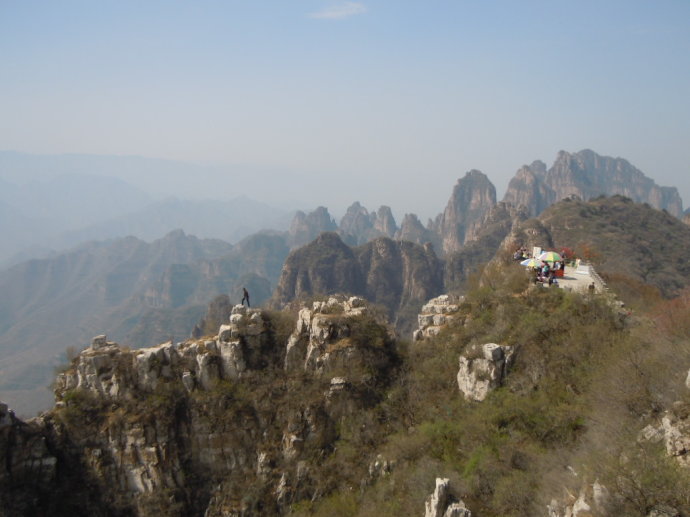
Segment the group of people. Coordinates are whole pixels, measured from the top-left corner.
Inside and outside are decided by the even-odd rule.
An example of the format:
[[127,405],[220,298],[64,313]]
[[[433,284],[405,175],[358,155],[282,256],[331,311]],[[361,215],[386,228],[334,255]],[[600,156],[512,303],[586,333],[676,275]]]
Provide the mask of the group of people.
[[542,261],[540,265],[533,268],[535,274],[534,277],[534,283],[540,282],[543,283],[548,283],[548,285],[557,284],[557,276],[563,276],[558,271],[565,271],[565,263],[556,260],[551,266],[547,261]]
[[[558,282],[557,278],[563,276],[565,269],[565,261],[561,260],[553,261],[541,260],[536,256],[532,257],[524,246],[516,249],[513,255],[513,259],[517,262],[533,259],[525,265],[532,265],[534,274],[533,279],[534,283],[541,282],[550,285]],[[566,257],[563,251],[561,257]],[[560,255],[556,254],[557,258]]]

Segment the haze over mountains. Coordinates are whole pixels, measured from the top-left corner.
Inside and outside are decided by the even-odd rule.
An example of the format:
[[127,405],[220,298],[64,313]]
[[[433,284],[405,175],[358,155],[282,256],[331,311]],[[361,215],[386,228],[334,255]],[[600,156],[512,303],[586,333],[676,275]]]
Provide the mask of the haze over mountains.
[[[0,254],[0,267],[15,264],[27,259],[45,257],[89,240],[101,240],[132,235],[148,241],[156,240],[177,227],[202,238],[218,238],[233,242],[264,228],[286,229],[291,215],[287,210],[279,209],[251,199],[229,190],[214,199],[200,199],[198,193],[191,189],[187,198],[161,196],[165,189],[145,191],[121,179],[81,171],[85,166],[74,167],[80,172],[63,172],[60,163],[45,166],[51,172],[41,175],[35,170],[25,171],[21,161],[8,160],[8,153],[0,153],[0,231],[5,238]],[[160,185],[166,186],[163,178]]]
[[[385,306],[399,330],[408,331],[419,305],[440,292],[461,289],[472,272],[492,258],[507,237],[528,218],[562,197],[622,194],[674,215],[672,228],[680,235],[689,227],[681,225],[682,203],[674,187],[659,187],[625,160],[601,157],[589,150],[573,154],[561,152],[551,169],[535,163],[518,171],[501,202],[497,202],[496,189],[487,176],[475,169],[457,181],[444,211],[424,225],[415,214],[407,213],[398,226],[389,206],[371,212],[356,201],[337,224],[325,206],[307,213],[298,211],[289,226],[272,225],[271,220],[286,221],[284,213],[245,199],[226,202],[187,200],[157,200],[121,181],[99,177],[85,180],[91,190],[81,191],[83,176],[55,176],[49,183],[20,186],[5,181],[1,206],[9,217],[0,220],[8,236],[29,234],[41,244],[67,241],[132,234],[139,236],[89,243],[47,259],[22,262],[0,273],[0,289],[6,294],[0,306],[0,397],[19,409],[36,407],[37,393],[46,404],[50,394],[39,389],[50,382],[52,367],[67,347],[84,346],[93,335],[103,333],[136,347],[188,336],[214,297],[227,293],[236,304],[241,286],[247,286],[256,305],[271,299],[278,305],[305,295],[344,292],[362,295]],[[282,230],[255,234],[234,245],[218,240],[201,239],[196,236],[248,234],[264,227]],[[661,289],[673,294],[685,284],[682,279]],[[165,234],[173,227],[185,228],[147,243],[140,238],[156,239],[158,231]],[[119,215],[114,199],[121,199],[129,214]],[[550,230],[564,246],[568,233]],[[50,219],[51,209],[59,213],[65,205],[64,215]],[[666,277],[645,273],[648,282]],[[644,221],[648,216],[638,215],[633,220]],[[31,206],[46,203],[32,213]],[[80,194],[90,193],[81,203]],[[324,232],[336,232],[318,238]]]

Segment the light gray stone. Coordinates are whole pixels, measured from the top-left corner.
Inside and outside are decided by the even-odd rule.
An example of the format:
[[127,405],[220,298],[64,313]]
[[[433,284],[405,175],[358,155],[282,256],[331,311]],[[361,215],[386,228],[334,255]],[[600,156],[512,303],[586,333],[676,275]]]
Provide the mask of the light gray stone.
[[100,335],[96,336],[92,339],[91,348],[95,350],[102,348],[106,346],[107,346],[107,339],[106,335]]
[[468,400],[481,401],[485,399],[489,392],[502,384],[506,375],[510,357],[512,356],[512,347],[505,347],[492,342],[484,345],[475,345],[459,357],[459,367],[457,379],[459,389]]
[[454,501],[450,491],[449,479],[443,478],[437,478],[434,492],[429,497],[425,503],[425,517],[471,517],[471,512],[466,506],[462,500],[458,501]]

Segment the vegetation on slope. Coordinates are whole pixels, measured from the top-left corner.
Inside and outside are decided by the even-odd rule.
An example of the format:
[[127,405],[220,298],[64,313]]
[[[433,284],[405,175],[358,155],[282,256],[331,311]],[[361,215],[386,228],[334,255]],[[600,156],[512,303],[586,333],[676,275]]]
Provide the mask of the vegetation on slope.
[[676,296],[680,291],[690,285],[690,259],[687,252],[690,248],[690,227],[666,212],[654,209],[646,204],[639,204],[621,196],[602,197],[586,202],[571,200],[565,200],[548,208],[539,218],[551,234],[556,246],[567,246],[575,249],[579,256],[593,261],[600,273],[608,276],[612,284],[622,284],[630,280],[656,287],[666,297]]
[[[470,292],[461,308],[465,317],[434,339],[409,346],[404,371],[375,408],[354,417],[336,443],[332,461],[341,467],[334,492],[323,500],[293,506],[293,515],[392,516],[422,514],[424,499],[433,491],[435,477],[449,477],[456,492],[478,516],[516,516],[545,515],[548,502],[564,496],[566,488],[576,495],[585,483],[597,479],[608,488],[611,515],[645,515],[658,504],[669,504],[686,516],[690,510],[687,489],[690,478],[658,445],[637,441],[639,431],[679,398],[688,408],[689,398],[681,392],[687,367],[673,358],[689,351],[690,335],[687,323],[680,332],[672,321],[688,321],[690,303],[673,302],[673,311],[661,308],[662,320],[625,315],[605,298],[574,294],[554,289],[524,289],[527,284],[517,268],[502,275],[494,288],[486,287]],[[458,356],[471,345],[491,342],[514,346],[518,350],[506,384],[480,403],[465,401],[456,385]],[[362,458],[372,461],[379,455],[393,465],[390,474],[372,479]],[[579,473],[575,478],[568,467]]]

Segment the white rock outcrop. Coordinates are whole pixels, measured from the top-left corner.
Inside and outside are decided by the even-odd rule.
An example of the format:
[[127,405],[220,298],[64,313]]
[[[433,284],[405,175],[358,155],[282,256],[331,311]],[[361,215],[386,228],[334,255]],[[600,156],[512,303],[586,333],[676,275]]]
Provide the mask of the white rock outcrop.
[[449,479],[443,478],[437,478],[434,492],[429,497],[425,503],[425,517],[471,517],[471,512],[466,506],[462,500],[456,502],[450,493]]
[[663,417],[661,422],[666,450],[669,456],[674,457],[684,467],[690,468],[690,417],[687,412],[687,407],[686,412],[676,411],[668,411]]
[[499,345],[495,343],[489,343],[482,345],[474,345],[459,357],[459,370],[457,376],[458,388],[468,400],[481,401],[485,399],[489,392],[502,384],[504,380],[514,352],[513,347]]
[[326,302],[314,302],[312,308],[304,308],[300,310],[296,326],[288,341],[285,360],[285,369],[292,371],[300,369],[321,373],[336,362],[346,365],[351,355],[358,352],[351,346],[349,340],[351,332],[352,319],[366,314],[368,310],[364,299],[357,297],[353,297],[346,299],[342,297],[332,297]]
[[209,390],[219,379],[236,379],[251,366],[248,356],[261,348],[267,328],[259,309],[248,309],[239,305],[233,308],[229,323],[221,326],[215,340],[174,344],[170,342],[151,347],[134,350],[130,350],[108,341],[105,335],[93,337],[91,346],[81,352],[72,368],[58,375],[56,381],[56,394],[77,388],[86,390],[109,399],[132,398],[135,391],[153,392],[161,381],[179,378],[188,391],[198,388]]
[[418,329],[413,332],[413,340],[416,341],[435,336],[449,323],[456,317],[459,310],[459,304],[463,301],[464,297],[458,297],[448,294],[444,294],[428,301],[422,308],[418,318]]

